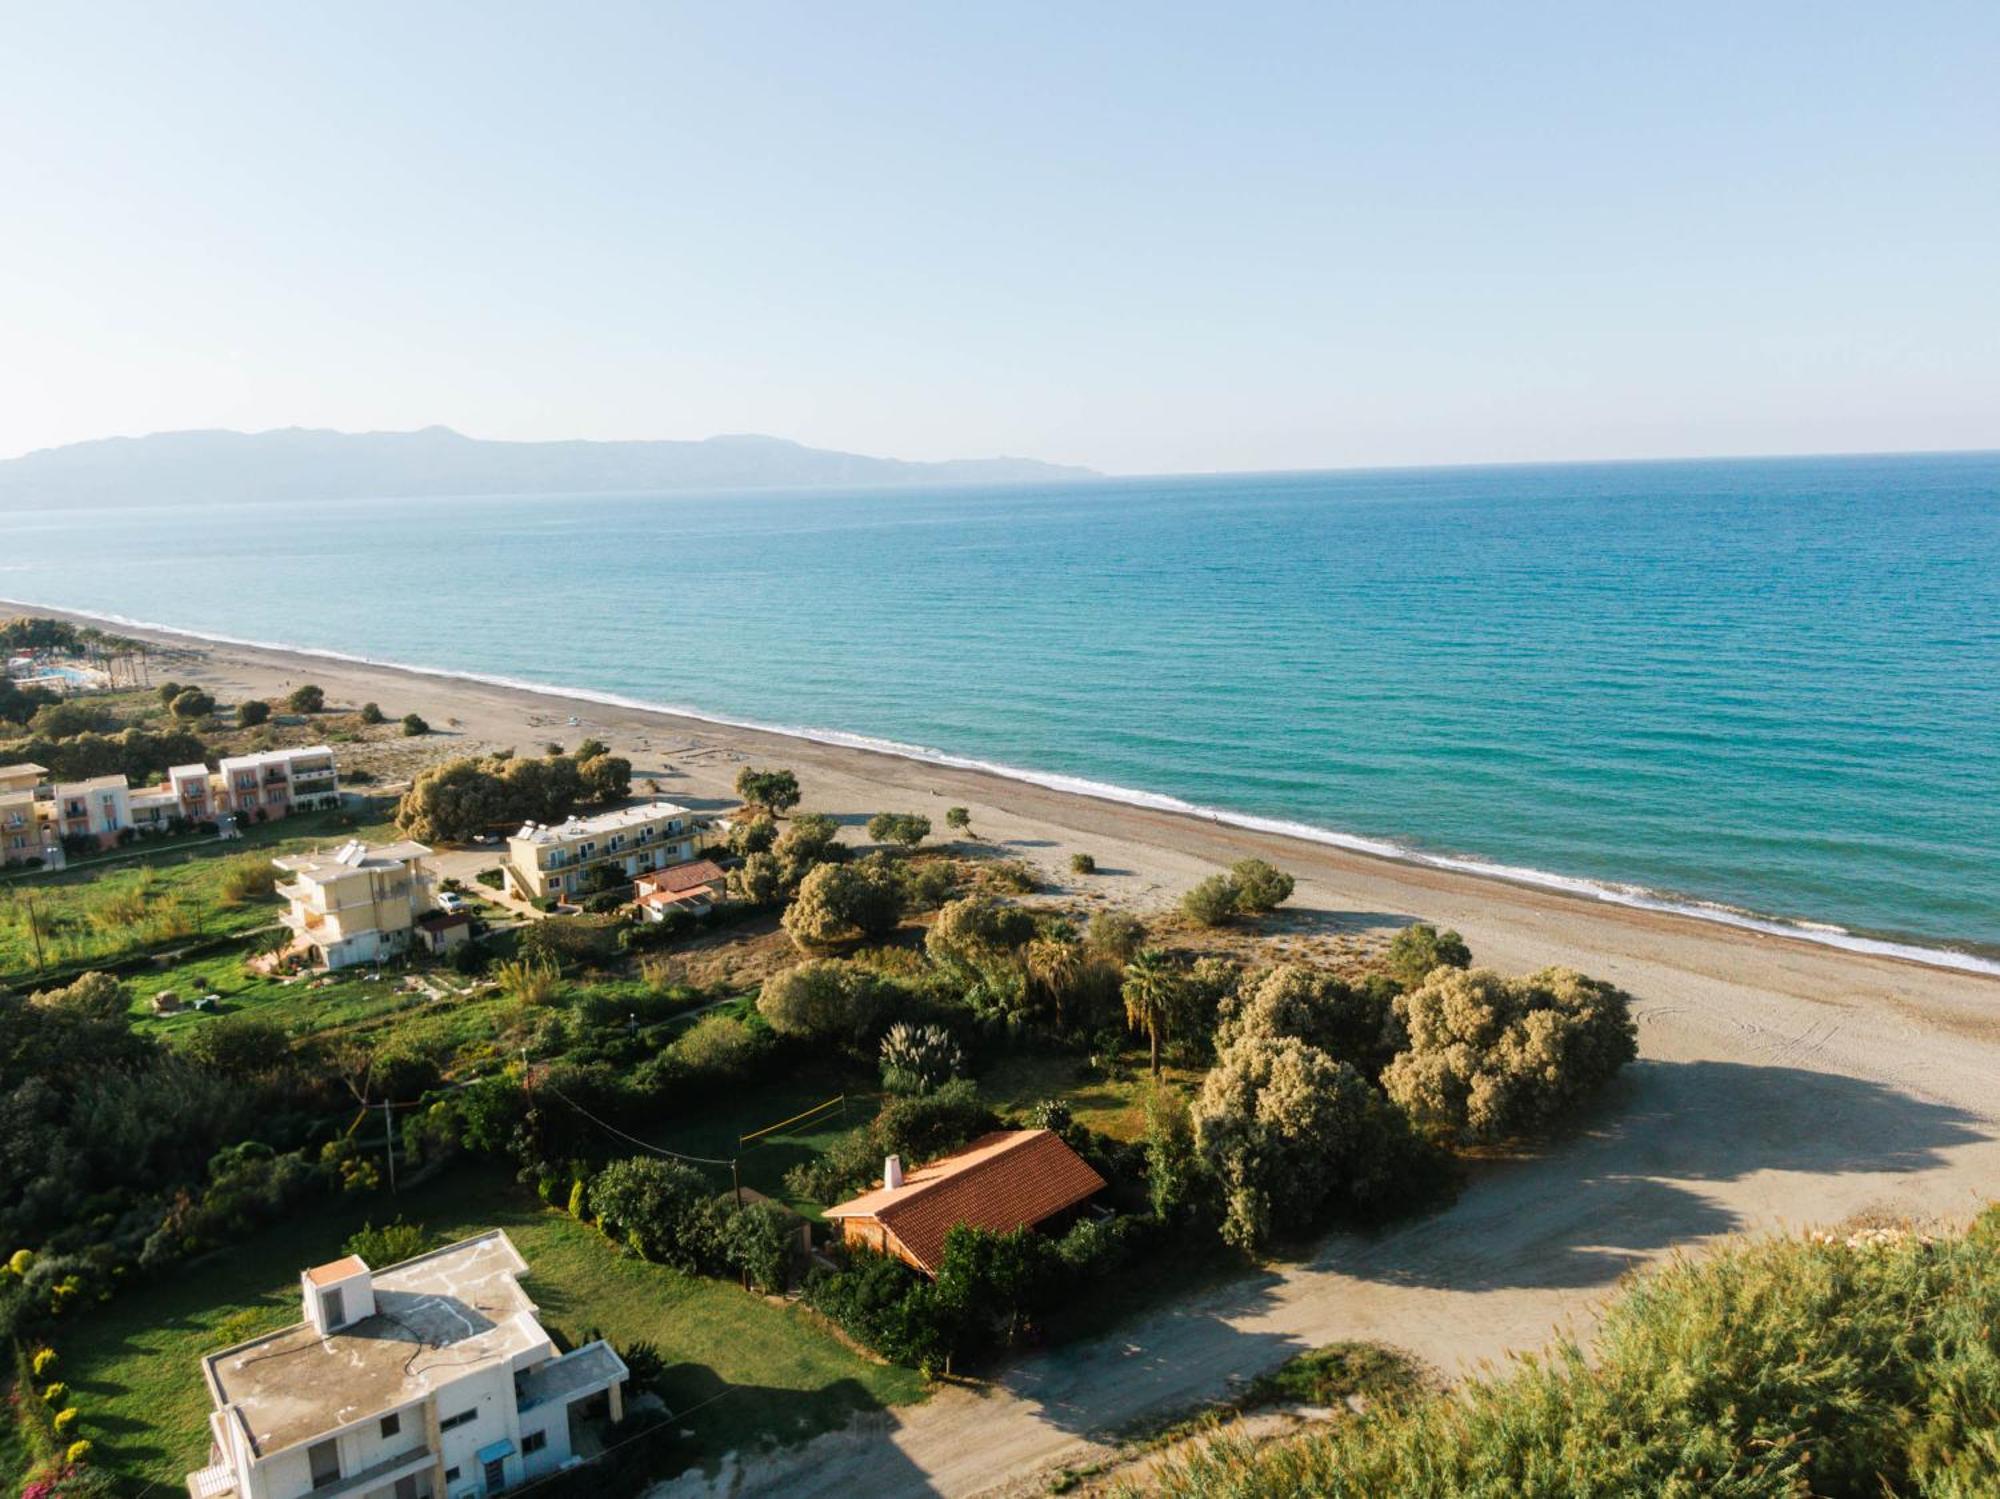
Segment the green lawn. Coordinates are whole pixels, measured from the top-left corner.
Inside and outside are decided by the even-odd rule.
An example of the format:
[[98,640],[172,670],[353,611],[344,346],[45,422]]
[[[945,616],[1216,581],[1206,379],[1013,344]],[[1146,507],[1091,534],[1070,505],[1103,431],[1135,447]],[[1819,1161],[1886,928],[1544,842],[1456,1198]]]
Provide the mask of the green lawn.
[[298,1320],[298,1271],[339,1255],[345,1236],[369,1216],[383,1222],[399,1211],[449,1240],[496,1226],[505,1228],[532,1268],[525,1283],[552,1332],[574,1342],[593,1329],[618,1344],[650,1340],[670,1367],[664,1398],[691,1436],[661,1439],[661,1476],[751,1445],[799,1440],[844,1423],[853,1412],[921,1399],[922,1380],[910,1371],[867,1361],[830,1337],[799,1312],[744,1293],[731,1283],[688,1277],[622,1256],[594,1230],[546,1208],[502,1173],[474,1168],[418,1187],[394,1205],[386,1196],[330,1205],[260,1233],[243,1246],[171,1272],[59,1327],[55,1344],[101,1462],[121,1476],[129,1493],[155,1482],[172,1493],[188,1471],[207,1462],[206,1396],[197,1362],[203,1354]]
[[[1089,1066],[1085,1058],[1062,1053],[1019,1053],[1003,1057],[978,1078],[980,1090],[998,1111],[1025,1114],[1042,1100],[1059,1097],[1067,1103],[1075,1120],[1100,1134],[1127,1141],[1143,1138],[1146,1126],[1146,1102],[1152,1082],[1143,1049],[1131,1048],[1121,1058],[1114,1076],[1107,1077]],[[1188,1094],[1199,1087],[1202,1075],[1199,1070],[1167,1066],[1162,1080]]]

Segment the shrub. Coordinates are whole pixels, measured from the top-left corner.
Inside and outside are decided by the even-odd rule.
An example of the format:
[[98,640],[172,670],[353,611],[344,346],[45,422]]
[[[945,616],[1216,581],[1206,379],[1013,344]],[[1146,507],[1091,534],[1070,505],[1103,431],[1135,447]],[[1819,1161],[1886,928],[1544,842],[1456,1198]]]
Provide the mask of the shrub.
[[786,1289],[799,1220],[781,1204],[767,1199],[746,1204],[729,1215],[722,1226],[720,1247],[723,1261],[747,1277],[755,1288],[767,1294],[781,1293]]
[[965,1064],[961,1048],[949,1032],[939,1025],[912,1025],[904,1021],[891,1025],[882,1040],[880,1050],[881,1074],[886,1091],[901,1094],[927,1094],[959,1074]]
[[1378,985],[1351,986],[1335,974],[1296,964],[1281,964],[1245,981],[1235,993],[1221,1001],[1215,1039],[1219,1049],[1247,1036],[1296,1037],[1345,1062],[1370,1079],[1378,1077],[1400,1045],[1401,1032],[1395,1016],[1393,991]]
[[729,852],[741,858],[770,851],[778,835],[776,822],[768,815],[760,815],[733,821],[728,836]]
[[175,697],[169,706],[174,717],[185,720],[193,720],[205,718],[214,712],[217,703],[211,694],[196,688],[187,688]]
[[359,711],[359,718],[362,723],[371,726],[380,725],[386,721],[386,715],[377,703],[371,701],[363,704]]
[[60,1440],[69,1437],[79,1418],[79,1410],[72,1406],[57,1411],[51,1419],[51,1429],[55,1437]]
[[867,825],[868,837],[878,843],[893,844],[906,849],[913,849],[929,836],[932,825],[927,817],[910,813],[882,812],[871,817]]
[[980,1100],[971,1081],[960,1078],[943,1084],[929,1094],[892,1098],[885,1103],[872,1127],[876,1159],[892,1153],[902,1155],[906,1164],[914,1164],[951,1152],[976,1136],[994,1128],[997,1122],[992,1113]]
[[1072,872],[1079,875],[1091,875],[1096,872],[1097,866],[1093,855],[1086,852],[1076,852],[1070,857],[1069,866]]
[[778,859],[771,853],[753,853],[744,859],[741,865],[729,871],[727,878],[728,891],[731,898],[755,906],[770,906],[781,898],[784,884]]
[[235,1015],[207,1022],[189,1032],[181,1048],[182,1056],[206,1069],[230,1078],[247,1079],[266,1074],[286,1065],[291,1055],[290,1039],[281,1025],[249,1015]]
[[1292,895],[1295,883],[1292,876],[1257,858],[1247,858],[1232,865],[1231,876],[1238,887],[1238,908],[1246,914],[1263,914],[1274,910]]
[[761,989],[756,1009],[779,1035],[836,1041],[843,1045],[857,1045],[873,1030],[883,1007],[882,987],[871,972],[851,962],[830,959],[807,961],[765,979]]
[[1122,967],[1144,945],[1147,934],[1143,921],[1124,912],[1101,910],[1092,914],[1086,928],[1084,941],[1088,947]]
[[1637,1279],[1608,1307],[1589,1354],[1574,1343],[1420,1400],[1388,1403],[1306,1439],[1262,1446],[1217,1442],[1159,1473],[1156,1486],[1174,1499],[1348,1499],[1407,1493],[1453,1499],[1502,1494],[1671,1496],[1918,1495],[1957,1499],[2000,1492],[2000,1447],[1991,1439],[2000,1378],[1993,1359],[1992,1329],[2000,1319],[2000,1209],[1988,1208],[1967,1233],[1936,1237],[1904,1231],[1741,1240],[1695,1259],[1677,1258]]
[[801,882],[798,893],[782,917],[782,924],[799,946],[809,949],[859,941],[892,931],[900,918],[901,896],[895,880],[887,873],[862,866],[819,864]]
[[1414,1154],[1405,1120],[1355,1069],[1295,1037],[1247,1036],[1222,1052],[1203,1082],[1192,1111],[1196,1142],[1222,1196],[1224,1239],[1242,1249],[1258,1249],[1276,1237],[1310,1230],[1329,1212],[1381,1203]]
[[642,1258],[695,1274],[719,1260],[710,1186],[699,1170],[682,1162],[647,1156],[637,1156],[610,1162],[592,1181],[588,1190],[589,1209],[605,1232]]
[[798,885],[810,870],[821,864],[842,861],[847,851],[837,841],[838,825],[831,817],[823,814],[803,814],[794,819],[774,843],[772,848],[783,883],[788,886]]
[[770,1048],[770,1032],[725,1014],[711,1013],[696,1020],[668,1049],[673,1059],[693,1077],[705,1082],[739,1081],[752,1075]]
[[735,790],[745,803],[773,814],[780,814],[797,805],[802,798],[796,774],[789,770],[762,770],[746,766],[736,775]]
[[237,707],[236,718],[239,727],[250,728],[265,724],[270,718],[271,710],[268,702],[253,699],[239,703]]
[[970,831],[970,816],[969,809],[963,806],[952,806],[945,811],[945,824],[955,831]]
[[1629,997],[1610,984],[1554,967],[1524,978],[1508,979],[1490,970],[1466,970],[1439,966],[1418,988],[1395,999],[1394,1007],[1408,1040],[1382,1073],[1382,1085],[1422,1132],[1441,1141],[1468,1143],[1519,1137],[1542,1129],[1583,1103],[1636,1055],[1636,1028],[1629,1014]]
[[1415,988],[1439,965],[1463,970],[1471,965],[1470,950],[1455,930],[1441,931],[1428,923],[1415,923],[1400,930],[1392,940],[1385,954],[1385,963],[1390,974],[1406,988]]
[[290,692],[286,700],[288,708],[294,712],[304,714],[317,714],[324,710],[326,701],[323,689],[313,684],[304,684]]
[[420,737],[430,733],[430,727],[420,715],[413,712],[405,715],[401,720],[401,732],[404,737]]
[[373,1269],[378,1270],[421,1255],[433,1247],[436,1238],[421,1225],[407,1223],[400,1216],[393,1222],[378,1228],[370,1222],[346,1240],[344,1247],[347,1253],[359,1256]]
[[1230,875],[1218,874],[1209,877],[1184,894],[1181,903],[1182,913],[1199,926],[1215,927],[1227,924],[1240,909],[1241,891],[1235,880]]
[[267,898],[274,893],[278,873],[268,859],[257,855],[243,855],[229,859],[218,886],[218,902],[225,906],[240,906],[253,900]]

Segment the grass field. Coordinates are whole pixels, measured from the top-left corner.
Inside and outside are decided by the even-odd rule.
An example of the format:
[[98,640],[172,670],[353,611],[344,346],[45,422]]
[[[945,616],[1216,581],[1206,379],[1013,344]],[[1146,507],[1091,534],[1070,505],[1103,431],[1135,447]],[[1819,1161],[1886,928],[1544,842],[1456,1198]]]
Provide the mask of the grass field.
[[186,1472],[207,1462],[206,1397],[198,1361],[207,1352],[299,1320],[298,1273],[305,1266],[339,1256],[345,1237],[367,1218],[385,1222],[399,1210],[446,1240],[503,1227],[532,1267],[525,1284],[551,1330],[574,1342],[591,1329],[619,1344],[650,1340],[670,1367],[664,1395],[686,1437],[663,1437],[658,1474],[713,1462],[729,1450],[801,1439],[843,1423],[853,1412],[921,1399],[923,1381],[910,1371],[870,1362],[844,1347],[795,1310],[753,1297],[722,1281],[689,1277],[622,1256],[595,1230],[544,1207],[503,1173],[478,1169],[437,1180],[392,1203],[385,1197],[335,1203],[261,1233],[249,1243],[177,1271],[62,1325],[55,1340],[87,1434],[98,1444],[98,1457],[135,1494],[149,1482],[177,1492]]
[[[1026,1113],[1039,1101],[1060,1096],[1068,1105],[1076,1122],[1104,1135],[1129,1142],[1144,1137],[1146,1126],[1146,1103],[1152,1082],[1142,1050],[1130,1047],[1111,1077],[1092,1068],[1084,1057],[1061,1053],[1020,1053],[1001,1058],[979,1076],[980,1091],[998,1111]],[[1162,1079],[1187,1094],[1200,1087],[1202,1071],[1170,1066],[1163,1068]]]
[[371,807],[358,819],[349,813],[313,813],[247,827],[241,839],[181,841],[155,846],[141,844],[98,862],[52,874],[18,875],[0,882],[0,974],[31,978],[40,969],[60,969],[85,962],[113,961],[179,942],[253,930],[274,922],[278,904],[272,897],[231,895],[232,879],[267,870],[273,854],[301,851],[351,837],[382,838],[391,833],[380,808]]

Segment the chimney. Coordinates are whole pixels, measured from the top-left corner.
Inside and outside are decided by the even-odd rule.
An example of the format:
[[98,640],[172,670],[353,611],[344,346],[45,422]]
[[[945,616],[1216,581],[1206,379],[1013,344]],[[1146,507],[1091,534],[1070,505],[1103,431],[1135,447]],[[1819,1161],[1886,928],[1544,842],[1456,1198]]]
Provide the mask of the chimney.
[[891,1154],[886,1157],[884,1172],[884,1188],[891,1191],[900,1189],[904,1184],[903,1166],[899,1154]]

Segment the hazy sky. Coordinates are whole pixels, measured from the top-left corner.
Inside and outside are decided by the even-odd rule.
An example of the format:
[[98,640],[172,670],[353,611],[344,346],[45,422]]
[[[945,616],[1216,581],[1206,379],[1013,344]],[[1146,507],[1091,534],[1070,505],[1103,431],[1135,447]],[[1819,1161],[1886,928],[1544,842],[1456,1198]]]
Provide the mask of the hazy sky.
[[67,4],[0,2],[0,455],[94,436],[196,426],[454,427],[482,437],[693,437],[749,430],[908,458],[1020,453],[1126,472],[1674,454],[2000,446],[2000,4],[1426,5],[908,4]]

